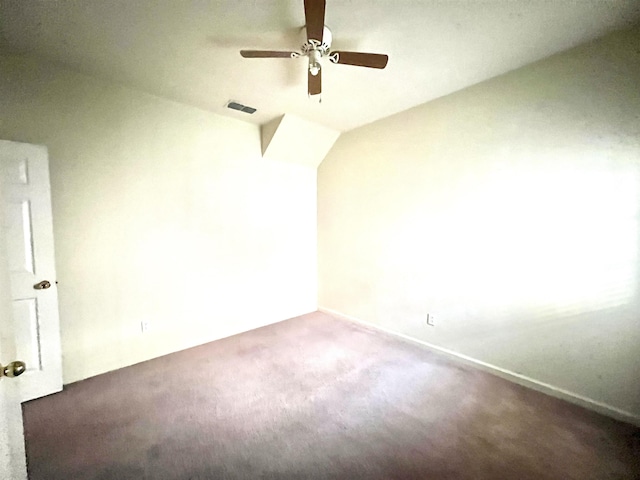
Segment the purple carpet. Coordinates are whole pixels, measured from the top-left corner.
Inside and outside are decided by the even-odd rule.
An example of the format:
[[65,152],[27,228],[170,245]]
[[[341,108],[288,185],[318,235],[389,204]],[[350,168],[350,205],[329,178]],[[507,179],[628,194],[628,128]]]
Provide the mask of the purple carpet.
[[640,479],[640,429],[613,420],[452,361],[412,343],[320,313],[313,313],[65,386],[64,391],[23,405],[30,480],[225,479],[486,479],[535,480]]

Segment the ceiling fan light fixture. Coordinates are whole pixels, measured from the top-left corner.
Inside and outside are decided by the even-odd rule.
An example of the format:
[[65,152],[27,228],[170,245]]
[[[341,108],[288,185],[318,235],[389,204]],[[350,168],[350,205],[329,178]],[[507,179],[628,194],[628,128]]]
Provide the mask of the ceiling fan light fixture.
[[320,72],[321,66],[320,59],[322,56],[322,51],[315,49],[309,52],[309,71],[311,75],[315,76]]
[[313,76],[317,76],[320,71],[321,67],[321,66],[319,63],[315,62],[310,62],[309,65],[309,71]]

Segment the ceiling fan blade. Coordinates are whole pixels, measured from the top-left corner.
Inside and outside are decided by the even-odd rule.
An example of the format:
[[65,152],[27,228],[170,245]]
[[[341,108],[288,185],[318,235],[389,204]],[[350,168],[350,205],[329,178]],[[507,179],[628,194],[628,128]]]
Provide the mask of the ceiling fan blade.
[[358,52],[334,51],[329,56],[330,60],[334,63],[382,69],[386,67],[388,60],[388,56],[383,54],[364,53]]
[[240,53],[242,57],[247,58],[296,58],[300,56],[298,52],[284,51],[273,51],[251,50],[241,50]]
[[321,69],[316,76],[312,75],[310,71],[308,71],[308,95],[316,95],[321,93]]
[[318,41],[318,45],[322,44],[324,27],[326,0],[304,0],[305,17],[306,23],[307,40],[308,40],[310,44],[312,39]]

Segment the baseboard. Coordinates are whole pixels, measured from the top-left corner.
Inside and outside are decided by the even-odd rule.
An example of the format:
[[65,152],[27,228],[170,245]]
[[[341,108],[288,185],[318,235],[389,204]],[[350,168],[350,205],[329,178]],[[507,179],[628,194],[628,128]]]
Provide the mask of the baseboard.
[[283,315],[275,316],[265,321],[252,325],[248,322],[244,322],[240,329],[232,329],[218,333],[214,335],[206,336],[193,340],[174,345],[162,350],[157,350],[150,353],[146,352],[138,358],[116,359],[111,363],[103,365],[79,376],[73,376],[70,378],[63,378],[63,387],[98,376],[143,363],[204,345],[213,342],[258,329],[317,311],[313,305],[310,310],[299,313],[290,312]]
[[342,313],[328,308],[319,307],[317,311],[348,321],[361,324],[366,326],[424,346],[431,350],[445,355],[453,359],[495,375],[520,385],[572,403],[623,422],[640,426],[640,416],[634,414],[563,389],[511,371],[462,354],[389,329]]

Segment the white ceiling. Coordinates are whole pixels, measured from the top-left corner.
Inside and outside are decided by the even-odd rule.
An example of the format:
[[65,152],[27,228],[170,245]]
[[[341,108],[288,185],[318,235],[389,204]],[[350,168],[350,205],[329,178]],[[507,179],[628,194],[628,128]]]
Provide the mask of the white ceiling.
[[[334,36],[333,49],[386,53],[390,58],[387,69],[379,70],[324,63],[322,104],[306,97],[306,59],[243,59],[238,52],[241,48],[298,50],[298,32],[304,23],[303,0],[0,0],[1,49],[31,54],[64,64],[75,70],[122,83],[164,97],[261,125],[287,112],[335,129],[345,131],[466,87],[640,21],[640,0],[327,0],[326,21]],[[224,108],[229,99],[259,109],[253,116]]]

